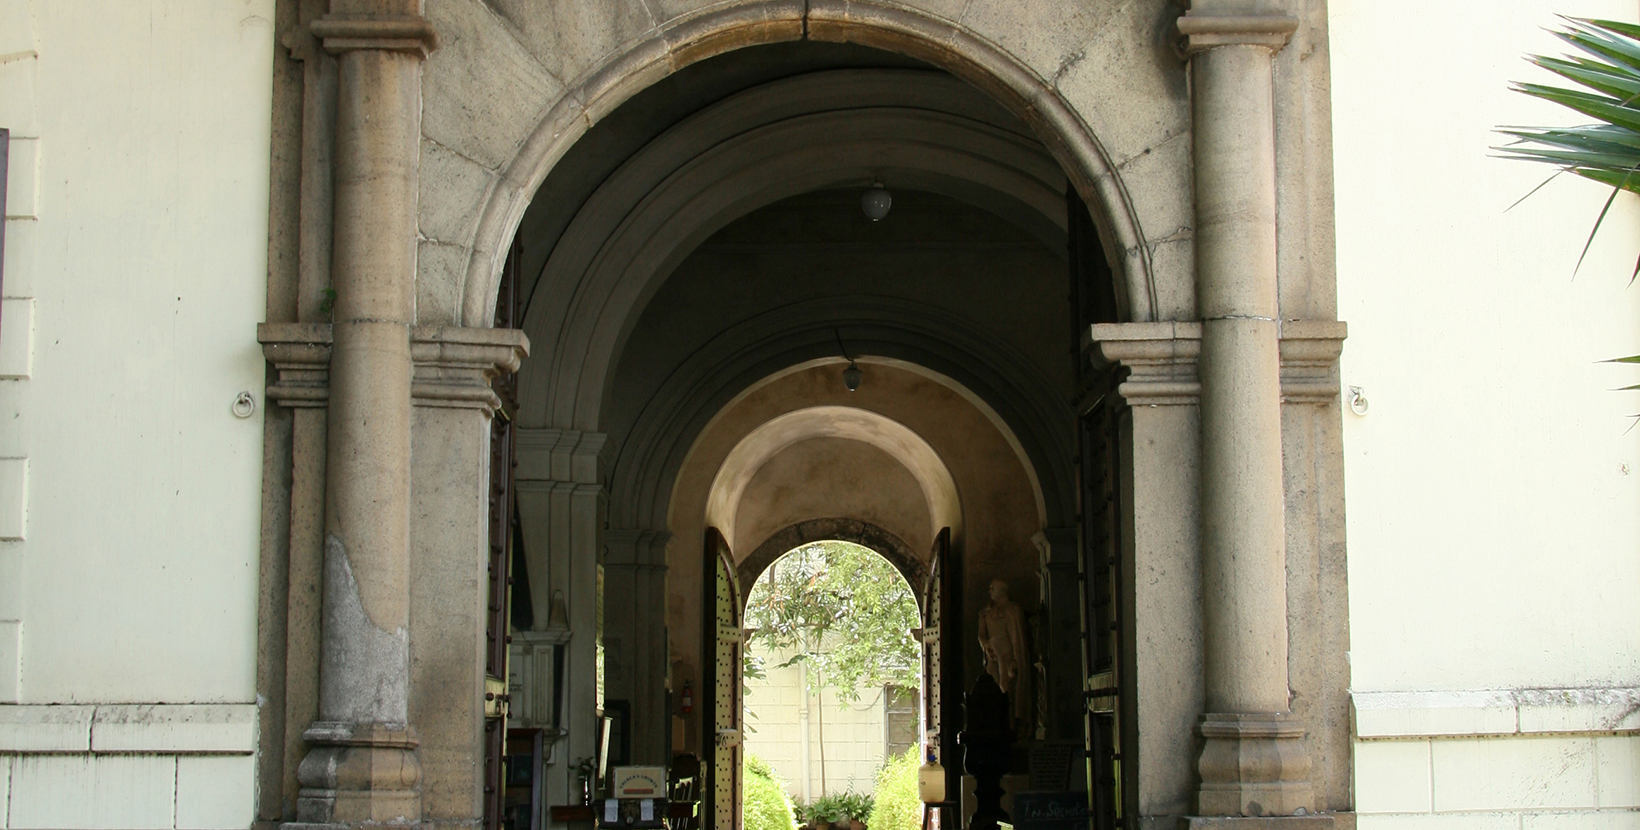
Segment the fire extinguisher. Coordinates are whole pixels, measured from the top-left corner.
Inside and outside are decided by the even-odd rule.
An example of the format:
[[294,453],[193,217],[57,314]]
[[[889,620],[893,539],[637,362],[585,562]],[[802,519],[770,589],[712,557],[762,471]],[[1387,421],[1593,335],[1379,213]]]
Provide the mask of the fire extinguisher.
[[685,714],[692,713],[693,709],[694,701],[692,690],[692,685],[688,682],[686,682],[681,694],[681,711]]

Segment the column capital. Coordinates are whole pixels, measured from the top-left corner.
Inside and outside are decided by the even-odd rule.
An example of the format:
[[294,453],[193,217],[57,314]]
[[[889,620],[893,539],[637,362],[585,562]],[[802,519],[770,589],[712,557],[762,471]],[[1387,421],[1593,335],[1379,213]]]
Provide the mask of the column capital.
[[414,54],[423,59],[439,47],[438,36],[431,22],[419,16],[403,16],[383,18],[363,18],[332,15],[313,21],[310,25],[311,32],[319,38],[324,50],[332,54],[358,50],[376,50],[404,52]]
[[599,485],[603,482],[608,468],[611,448],[606,434],[586,431],[562,429],[532,429],[520,428],[515,431],[516,479]]
[[666,546],[672,535],[669,531],[638,529],[608,529],[604,534],[605,556],[603,560],[606,567],[628,567],[636,569],[666,568]]
[[1281,368],[1281,388],[1283,401],[1289,403],[1324,405],[1336,399],[1339,393],[1337,368],[1348,326],[1340,321],[1308,320],[1285,320],[1280,322],[1279,349]]
[[1202,327],[1200,322],[1174,322],[1126,323],[1093,324],[1084,338],[1084,350],[1096,368],[1118,365],[1128,368],[1130,373],[1118,388],[1118,393],[1132,406],[1193,405],[1199,403],[1201,387],[1197,372],[1197,363],[1201,350]]
[[267,397],[275,403],[289,407],[323,407],[327,405],[329,394],[328,382],[332,342],[331,325],[316,323],[263,323],[258,325],[257,336],[267,361],[276,368],[276,380],[267,387]]
[[415,406],[482,409],[489,415],[500,407],[501,402],[489,383],[497,375],[515,371],[529,351],[529,341],[522,331],[511,329],[417,326],[410,329],[413,369],[412,396]]
[[1213,14],[1190,11],[1178,19],[1176,25],[1182,37],[1181,48],[1187,56],[1220,46],[1260,46],[1275,52],[1283,48],[1296,30],[1299,22],[1297,18],[1283,14]]

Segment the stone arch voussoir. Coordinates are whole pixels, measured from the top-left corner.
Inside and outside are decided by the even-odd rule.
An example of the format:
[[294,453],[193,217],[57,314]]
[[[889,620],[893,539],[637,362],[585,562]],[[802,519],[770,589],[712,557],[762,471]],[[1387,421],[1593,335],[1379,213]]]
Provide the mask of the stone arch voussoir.
[[853,518],[834,517],[811,519],[796,523],[776,532],[761,543],[737,565],[737,578],[740,582],[742,602],[748,597],[755,582],[777,559],[800,546],[815,542],[833,540],[850,542],[867,548],[882,556],[906,579],[920,605],[922,600],[920,588],[927,579],[928,567],[924,557],[919,555],[899,536],[874,524]]
[[1034,129],[1094,214],[1131,321],[1156,320],[1158,304],[1150,247],[1145,240],[1138,213],[1117,166],[1083,118],[1058,90],[1017,56],[979,32],[921,10],[867,0],[748,0],[683,15],[665,22],[584,73],[544,112],[484,198],[460,292],[460,315],[463,326],[490,326],[500,272],[509,242],[538,186],[565,152],[598,120],[642,89],[682,67],[742,47],[806,39],[854,43],[904,54],[932,63],[972,83],[1004,105]]

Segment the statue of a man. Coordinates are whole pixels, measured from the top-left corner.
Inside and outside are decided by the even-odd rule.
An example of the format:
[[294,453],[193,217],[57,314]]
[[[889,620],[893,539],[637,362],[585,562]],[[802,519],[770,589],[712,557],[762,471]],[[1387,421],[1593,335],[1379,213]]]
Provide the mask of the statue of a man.
[[1026,697],[1020,675],[1022,667],[1031,662],[1025,648],[1023,615],[1019,607],[1009,599],[1007,582],[995,578],[989,585],[990,601],[979,613],[978,634],[984,656],[986,670],[1004,693],[1009,694],[1014,718],[1021,721],[1026,715]]

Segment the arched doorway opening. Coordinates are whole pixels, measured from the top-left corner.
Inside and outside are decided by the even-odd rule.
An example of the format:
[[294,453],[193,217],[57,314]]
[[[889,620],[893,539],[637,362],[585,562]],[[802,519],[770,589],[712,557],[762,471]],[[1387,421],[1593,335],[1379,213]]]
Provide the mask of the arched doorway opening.
[[873,548],[837,538],[806,543],[783,553],[759,573],[749,557],[742,576],[755,576],[752,589],[746,593],[744,624],[747,634],[742,706],[747,756],[761,758],[799,806],[850,793],[869,795],[885,761],[922,745],[921,710],[922,656],[920,638],[922,615],[914,578]]
[[[604,618],[605,700],[590,692],[573,711],[621,699],[631,704],[632,759],[662,762],[670,750],[712,755],[736,726],[668,708],[664,693],[692,685],[708,709],[739,712],[735,701],[714,699],[738,619],[717,615],[717,558],[743,598],[742,564],[773,535],[801,523],[839,517],[889,528],[932,570],[932,552],[944,538],[951,610],[999,578],[1030,608],[1055,694],[1034,698],[1025,740],[1082,741],[1075,533],[1077,502],[1075,400],[1084,369],[1077,333],[1087,319],[1115,319],[1122,291],[1078,187],[1030,125],[968,83],[921,61],[867,47],[808,43],[743,49],[681,70],[611,113],[553,167],[518,226],[524,329],[538,349],[520,371],[518,425],[539,435],[541,470],[520,483],[521,526],[537,608],[568,583],[573,618],[579,532],[601,551],[604,592],[643,597],[630,619]],[[932,711],[954,707],[981,664],[977,639],[968,621],[941,629],[944,642],[930,645],[953,690]],[[859,212],[859,191],[881,179],[896,200],[888,219],[875,224]],[[593,655],[572,639],[566,673],[590,670]],[[582,532],[574,508],[554,504],[584,486],[589,498]],[[711,820],[714,826],[734,826],[732,785]],[[857,391],[838,382],[842,368],[857,361],[865,377]],[[595,748],[571,728],[568,755],[591,754]],[[838,469],[860,475],[815,487]]]

